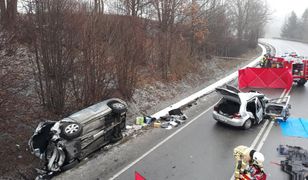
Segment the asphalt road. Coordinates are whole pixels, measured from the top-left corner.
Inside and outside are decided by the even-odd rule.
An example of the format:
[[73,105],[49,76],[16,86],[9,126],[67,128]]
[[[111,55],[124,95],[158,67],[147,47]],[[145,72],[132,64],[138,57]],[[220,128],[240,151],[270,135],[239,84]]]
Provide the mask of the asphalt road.
[[[172,179],[177,180],[196,179],[230,179],[233,171],[234,162],[232,155],[232,149],[238,145],[245,145],[250,146],[263,126],[262,124],[248,131],[243,131],[216,123],[211,116],[211,110],[209,110],[188,127],[140,161],[128,169],[115,179],[123,180],[130,179],[134,179],[134,172],[138,171],[148,179]],[[271,122],[269,122],[255,147],[262,152],[266,156],[265,167],[269,179],[281,179],[279,180],[289,179],[288,175],[281,171],[279,166],[277,165],[283,157],[278,156],[276,148],[281,144],[300,146],[308,149],[308,143],[307,139],[290,137],[286,137],[282,135],[279,125],[275,125]],[[297,117],[308,118],[307,105],[308,95],[306,87],[299,88],[295,86],[290,93],[291,97],[292,111],[292,117]],[[302,43],[268,39],[262,40],[274,46],[276,50],[276,55],[281,55],[285,53],[294,51],[303,56],[308,56],[308,45]],[[259,90],[271,97],[278,97],[282,94],[282,90],[272,90]]]
[[[212,106],[219,98],[215,93],[208,97],[200,99],[197,106],[194,106],[184,112],[189,116],[188,123],[179,127],[169,131],[164,129],[153,129],[139,137],[132,139],[127,143],[117,146],[110,151],[102,153],[82,162],[79,166],[56,177],[53,179],[103,179],[134,180],[134,174],[136,170],[148,180],[163,180],[167,179],[176,180],[202,180],[206,179],[213,180],[229,180],[233,172],[234,167],[233,152],[233,148],[239,145],[244,145],[249,146],[253,144],[265,155],[265,169],[268,174],[270,180],[281,180],[288,179],[288,175],[281,171],[279,166],[273,163],[281,161],[276,150],[279,144],[298,145],[308,149],[308,139],[285,137],[282,135],[280,127],[265,122],[246,131],[217,123],[212,117]],[[302,88],[294,87],[290,93],[291,97],[291,117],[297,117],[308,118],[307,104],[308,98],[308,85]],[[308,45],[300,43],[277,40],[265,39],[261,39],[275,46],[278,55],[286,52],[295,51],[301,55],[308,56]],[[265,90],[259,90],[271,98],[280,97],[283,91],[278,89],[269,89]],[[262,134],[258,133],[262,130]],[[258,141],[255,141],[258,136]]]
[[298,55],[308,57],[308,45],[300,42],[289,41],[276,39],[260,39],[261,42],[265,42],[271,44],[276,50],[276,55],[279,56],[283,55],[286,53],[296,52]]
[[[127,180],[134,179],[134,172],[138,171],[148,179],[153,180],[161,180],[165,179],[178,180],[186,180],[190,179],[201,180],[208,179],[215,180],[230,179],[233,172],[234,162],[232,154],[233,154],[233,148],[239,145],[243,145],[250,146],[263,126],[262,125],[256,126],[249,130],[243,130],[219,124],[212,117],[212,108],[197,119],[193,123],[143,159],[123,173],[116,179],[123,180]],[[272,90],[265,93],[272,98],[278,97],[282,94],[282,90]]]

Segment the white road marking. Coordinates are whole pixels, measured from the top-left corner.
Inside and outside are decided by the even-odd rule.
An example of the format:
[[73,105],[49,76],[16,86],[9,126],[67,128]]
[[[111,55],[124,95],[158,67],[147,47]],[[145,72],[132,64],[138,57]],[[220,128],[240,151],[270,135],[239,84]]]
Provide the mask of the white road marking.
[[[210,110],[216,105],[216,103],[210,107],[206,110],[204,111],[193,119],[187,123],[182,127],[173,133],[165,139],[156,145],[148,151],[131,163],[129,164],[117,173],[110,178],[108,179],[110,180],[114,180],[118,177],[123,173],[140,161],[155,150],[159,147],[165,143],[181,131],[185,128],[189,126],[192,123],[198,119]],[[257,136],[252,145],[253,145],[255,141],[258,141],[262,133],[259,132],[258,136]],[[260,130],[263,132],[264,130],[263,128],[267,126],[262,126],[264,127]],[[283,96],[285,92],[284,90],[281,96]],[[232,176],[230,179],[230,180],[233,179],[233,174]]]
[[[253,149],[254,149],[258,142],[260,138],[267,126],[269,122],[270,121],[266,121],[263,126],[262,128],[254,140],[250,147]],[[280,98],[282,98],[286,92],[286,88],[281,95]]]
[[274,121],[271,121],[270,124],[267,129],[257,148],[256,147],[256,151],[259,151],[259,153],[261,149],[264,144],[266,139],[270,132],[274,124]]
[[254,149],[261,136],[266,128],[269,122],[270,121],[266,121],[263,126],[262,128],[254,140],[250,147],[250,148]]
[[[259,153],[262,148],[270,132],[272,127],[273,127],[274,121],[272,121],[269,126],[267,130],[263,136],[263,137],[258,146],[256,150],[257,151],[259,151]],[[287,97],[289,94],[291,90],[291,88],[285,95],[284,97]],[[281,100],[280,98],[277,102],[279,102],[277,103],[281,102]]]
[[[192,123],[198,119],[203,115],[213,108],[216,104],[216,103],[210,107],[206,110],[204,111],[193,119],[187,123],[182,127],[173,133],[165,139],[156,145],[148,151],[131,163],[129,164],[117,173],[110,178],[108,179],[110,180],[114,180],[118,177],[123,173],[140,161],[155,150],[177,134]],[[258,136],[262,136],[258,134],[258,135],[256,139],[253,141],[258,141],[259,137]],[[233,175],[230,179],[231,180],[233,179]],[[262,131],[264,131],[263,127],[261,130]],[[282,95],[281,96],[286,92],[284,91]]]
[[186,124],[176,131],[169,136],[165,139],[156,145],[148,151],[131,163],[129,164],[120,171],[114,175],[110,178],[109,179],[109,180],[113,180],[118,177],[124,172],[130,168],[144,158],[155,150],[166,142],[177,134],[192,123],[198,119],[210,110],[216,105],[216,103],[213,105],[190,121],[186,123]]
[[[264,124],[262,128],[252,143],[250,147],[250,148],[254,149],[258,142],[260,138],[267,126],[269,122],[269,120],[267,120]],[[263,140],[263,143],[260,147],[260,144],[259,145],[256,150],[259,151],[258,149],[260,148],[261,149],[270,131],[273,125],[273,120],[268,127],[262,139],[260,143],[261,143]],[[286,89],[285,89],[280,96],[280,98],[284,98],[283,97],[288,95],[284,94],[287,92]],[[234,176],[233,174],[230,178],[230,180],[234,180]],[[291,91],[289,90],[287,94]],[[266,134],[267,134],[266,137],[265,134]]]

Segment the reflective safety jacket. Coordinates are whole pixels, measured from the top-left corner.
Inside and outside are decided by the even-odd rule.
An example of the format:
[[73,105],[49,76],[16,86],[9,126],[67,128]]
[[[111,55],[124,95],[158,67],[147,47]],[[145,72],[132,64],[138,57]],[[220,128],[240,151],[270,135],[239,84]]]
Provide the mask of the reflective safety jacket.
[[238,179],[240,178],[240,174],[244,173],[244,172],[247,168],[251,159],[250,156],[250,152],[252,149],[246,146],[241,145],[234,148],[233,154],[236,162],[235,171],[234,175],[236,179]]
[[267,65],[268,61],[267,57],[264,56],[261,60],[260,65],[262,66],[260,67],[265,67]]

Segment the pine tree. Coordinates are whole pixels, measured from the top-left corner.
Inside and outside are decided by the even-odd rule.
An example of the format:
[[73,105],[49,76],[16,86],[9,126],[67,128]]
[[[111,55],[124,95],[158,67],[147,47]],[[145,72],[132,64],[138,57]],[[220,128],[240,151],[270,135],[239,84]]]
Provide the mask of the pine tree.
[[302,16],[301,21],[301,35],[303,40],[308,41],[308,9],[306,9]]
[[291,14],[291,15],[287,20],[283,26],[282,29],[281,37],[292,39],[295,39],[299,37],[298,34],[299,24],[297,16],[293,10]]

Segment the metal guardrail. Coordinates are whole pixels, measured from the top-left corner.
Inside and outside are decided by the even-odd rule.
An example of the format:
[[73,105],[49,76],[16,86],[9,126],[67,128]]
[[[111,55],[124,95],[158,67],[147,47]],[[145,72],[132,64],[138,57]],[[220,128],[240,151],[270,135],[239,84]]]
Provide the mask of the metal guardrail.
[[[238,76],[238,72],[235,72],[218,81],[199,91],[189,96],[174,104],[169,106],[162,110],[150,116],[157,118],[155,119],[158,119],[163,116],[167,115],[169,111],[173,109],[180,108],[184,107],[192,103],[202,97],[214,91],[216,89],[214,88],[220,87],[237,78]],[[261,56],[258,57],[252,61],[252,62],[245,66],[243,68],[256,66],[260,61],[263,57],[263,56],[266,52],[266,48],[262,45],[259,43],[258,45],[262,48],[262,52]]]

